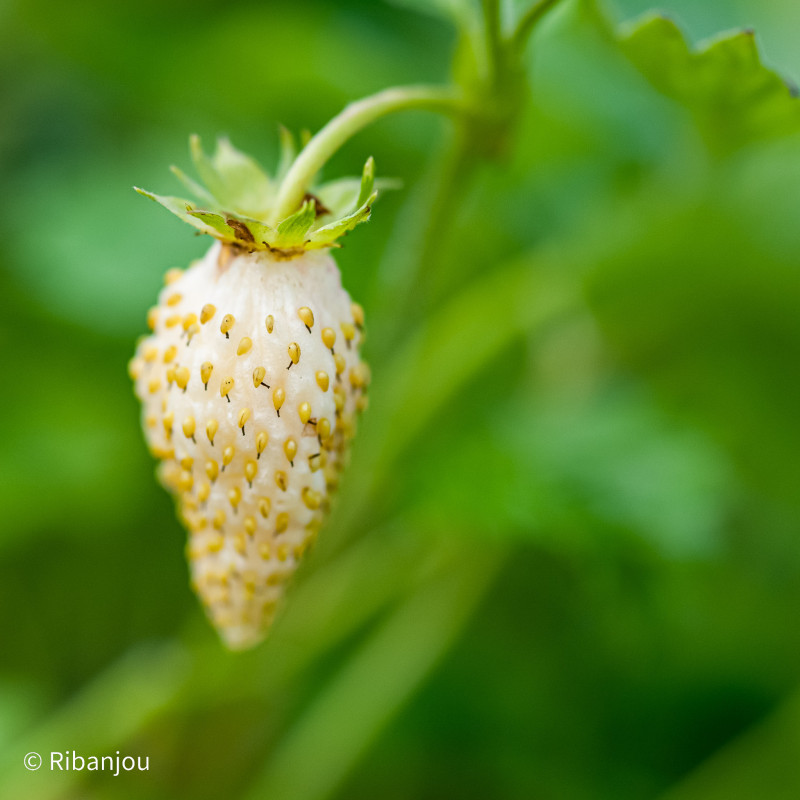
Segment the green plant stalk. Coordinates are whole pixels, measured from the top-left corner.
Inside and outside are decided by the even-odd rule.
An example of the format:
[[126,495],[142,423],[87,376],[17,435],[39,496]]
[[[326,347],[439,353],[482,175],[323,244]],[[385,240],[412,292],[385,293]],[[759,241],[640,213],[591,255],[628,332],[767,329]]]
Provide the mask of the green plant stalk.
[[[498,0],[481,0],[483,42],[474,52],[486,60],[481,69],[476,67],[477,84],[465,75],[464,92],[475,111],[469,121],[464,117],[456,119],[452,139],[435,160],[431,171],[429,192],[408,201],[410,209],[399,226],[402,233],[384,258],[382,286],[392,280],[391,290],[394,325],[376,335],[395,345],[397,340],[397,325],[407,325],[428,311],[418,299],[424,295],[432,303],[441,298],[430,296],[440,249],[454,218],[454,207],[466,191],[482,158],[495,158],[503,155],[525,99],[526,85],[521,55],[528,38],[542,18],[559,0],[539,0],[522,17],[515,32],[508,38],[504,38]],[[402,280],[390,277],[400,275]]]
[[503,60],[502,39],[500,27],[500,15],[499,0],[482,0],[483,24],[487,64],[487,84],[491,87],[496,86],[502,74],[502,64]]
[[390,358],[402,336],[424,312],[420,297],[425,294],[429,273],[435,269],[439,250],[447,236],[452,216],[453,199],[468,189],[477,163],[466,144],[467,133],[458,121],[449,139],[432,157],[424,179],[410,191],[398,216],[391,239],[382,260],[371,306],[377,310],[372,316],[378,321],[370,332],[372,337],[371,354],[374,359]]
[[[271,755],[264,770],[246,795],[247,800],[268,797],[284,800],[323,800],[332,796],[369,747],[425,680],[458,637],[472,613],[491,585],[503,561],[502,552],[474,554],[467,551],[450,560],[442,571],[404,601],[328,684]],[[346,729],[342,729],[342,720],[348,720]],[[310,757],[314,768],[308,769]]]
[[350,104],[319,131],[308,143],[294,161],[280,188],[271,220],[272,224],[288,216],[299,207],[313,178],[335,152],[350,138],[366,126],[391,113],[404,110],[426,110],[459,115],[471,113],[471,108],[457,90],[449,88],[426,86],[410,86],[390,88]]
[[537,0],[520,18],[509,42],[511,52],[521,54],[524,50],[530,36],[539,22],[549,10],[555,6],[561,0]]

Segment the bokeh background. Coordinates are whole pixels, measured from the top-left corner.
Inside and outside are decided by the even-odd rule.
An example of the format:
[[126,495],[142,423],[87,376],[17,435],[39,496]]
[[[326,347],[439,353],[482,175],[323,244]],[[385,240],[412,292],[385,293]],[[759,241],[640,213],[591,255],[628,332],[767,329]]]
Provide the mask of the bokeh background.
[[[469,2],[136,2],[6,0],[0,4],[0,335],[3,375],[0,468],[0,797],[19,798],[274,798],[278,800],[452,798],[563,800],[724,800],[800,797],[800,380],[800,111],[784,102],[779,122],[724,92],[742,76],[723,74],[720,107],[680,102],[635,64],[586,6],[567,0],[540,25],[526,58],[531,89],[503,155],[453,154],[457,123],[421,113],[393,116],[359,135],[334,157],[327,174],[357,174],[367,154],[375,155],[379,173],[403,179],[337,255],[349,290],[366,308],[374,391],[333,518],[301,572],[269,640],[250,654],[224,651],[188,587],[183,534],[143,443],[126,365],[167,268],[186,265],[210,244],[131,190],[134,183],[167,195],[179,190],[166,165],[188,166],[187,134],[224,135],[271,167],[277,154],[277,125],[317,130],[349,101],[392,84],[450,81],[457,36],[452,17],[469,12]],[[765,64],[800,79],[800,6],[793,0],[663,0],[693,44],[726,28],[753,27]],[[25,752],[149,755],[148,773],[26,772]],[[619,23],[649,8],[647,0],[619,0],[608,12]],[[526,3],[504,9],[509,21]]]

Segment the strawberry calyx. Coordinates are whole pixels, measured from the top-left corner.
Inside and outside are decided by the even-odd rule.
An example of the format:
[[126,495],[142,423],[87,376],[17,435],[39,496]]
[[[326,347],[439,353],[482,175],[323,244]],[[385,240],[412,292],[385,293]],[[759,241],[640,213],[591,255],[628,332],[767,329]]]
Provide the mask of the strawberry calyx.
[[134,186],[137,192],[157,202],[200,232],[247,251],[268,251],[278,258],[294,258],[309,250],[338,247],[338,239],[370,217],[371,207],[376,198],[374,161],[371,156],[365,164],[361,178],[344,178],[312,186],[305,195],[300,206],[287,216],[270,223],[283,180],[294,160],[295,147],[292,135],[283,129],[281,138],[282,154],[276,174],[273,178],[251,157],[235,148],[227,138],[219,138],[214,155],[204,153],[199,136],[190,137],[190,149],[195,168],[202,183],[198,183],[173,165],[172,171],[196,200],[172,196],[162,196]]

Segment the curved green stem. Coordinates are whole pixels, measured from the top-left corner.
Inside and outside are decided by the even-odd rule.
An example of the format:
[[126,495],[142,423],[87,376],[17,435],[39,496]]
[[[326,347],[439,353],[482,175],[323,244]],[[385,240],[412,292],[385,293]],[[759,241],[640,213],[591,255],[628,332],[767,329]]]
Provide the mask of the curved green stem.
[[515,30],[512,35],[510,42],[513,51],[520,53],[523,51],[531,34],[542,17],[554,6],[560,1],[558,0],[537,0],[522,16],[519,20]]
[[334,153],[351,137],[363,128],[387,114],[400,110],[419,109],[458,114],[468,113],[470,108],[457,91],[447,88],[424,86],[390,88],[350,104],[318,132],[308,143],[295,160],[281,185],[271,220],[273,224],[288,216],[299,207],[313,177]]
[[502,37],[500,27],[500,17],[499,0],[482,0],[484,30],[489,86],[495,86],[501,75],[502,69]]

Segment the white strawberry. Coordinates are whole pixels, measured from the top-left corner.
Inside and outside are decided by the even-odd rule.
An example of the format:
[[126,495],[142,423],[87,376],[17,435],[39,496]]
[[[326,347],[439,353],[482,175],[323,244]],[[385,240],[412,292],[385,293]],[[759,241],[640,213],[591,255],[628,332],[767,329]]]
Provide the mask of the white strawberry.
[[[366,406],[367,367],[359,358],[364,313],[342,287],[338,268],[329,251],[337,238],[370,215],[374,170],[370,159],[360,182],[342,181],[317,188],[288,219],[267,224],[278,188],[253,161],[222,140],[213,158],[207,158],[194,138],[192,155],[209,192],[178,173],[204,205],[148,194],[198,229],[218,239],[205,256],[184,271],[169,270],[158,304],[147,316],[152,333],[140,341],[130,369],[141,404],[145,436],[152,453],[161,460],[158,472],[161,482],[176,498],[179,516],[190,533],[187,549],[194,587],[225,644],[236,649],[253,646],[265,636],[287,582],[320,527],[354,433],[356,413]],[[349,198],[353,211],[336,219],[336,213]]]

